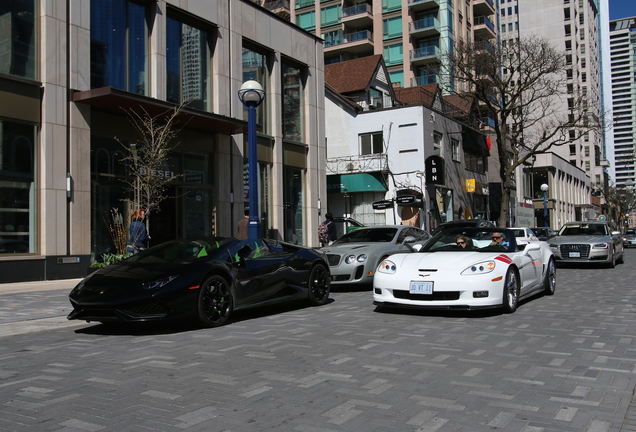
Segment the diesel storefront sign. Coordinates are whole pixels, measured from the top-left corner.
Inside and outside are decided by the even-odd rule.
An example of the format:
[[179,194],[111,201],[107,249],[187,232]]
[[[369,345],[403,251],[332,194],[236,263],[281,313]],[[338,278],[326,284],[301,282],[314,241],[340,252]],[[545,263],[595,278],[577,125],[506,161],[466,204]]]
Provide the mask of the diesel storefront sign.
[[[150,173],[152,177],[171,178],[175,177],[175,175],[174,171],[164,170],[151,170],[151,173]],[[142,175],[146,175],[147,173],[148,172],[144,169],[142,167],[139,171]]]

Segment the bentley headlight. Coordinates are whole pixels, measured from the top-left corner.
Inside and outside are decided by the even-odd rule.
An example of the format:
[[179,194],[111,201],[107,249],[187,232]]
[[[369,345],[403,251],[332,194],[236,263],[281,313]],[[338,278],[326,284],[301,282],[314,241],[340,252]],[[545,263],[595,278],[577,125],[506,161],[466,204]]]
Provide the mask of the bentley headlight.
[[605,249],[609,248],[609,244],[607,243],[602,243],[598,244],[594,244],[592,247],[595,249]]
[[389,260],[383,260],[379,265],[377,271],[381,273],[391,274],[395,274],[396,272],[396,267],[395,263]]
[[147,290],[156,289],[160,288],[164,286],[176,278],[178,276],[170,276],[165,278],[142,284],[141,288]]
[[472,265],[461,272],[461,275],[475,275],[484,274],[492,272],[495,268],[495,261],[485,261]]
[[362,254],[358,256],[357,259],[358,262],[361,263],[365,262],[367,260],[367,256],[366,254]]

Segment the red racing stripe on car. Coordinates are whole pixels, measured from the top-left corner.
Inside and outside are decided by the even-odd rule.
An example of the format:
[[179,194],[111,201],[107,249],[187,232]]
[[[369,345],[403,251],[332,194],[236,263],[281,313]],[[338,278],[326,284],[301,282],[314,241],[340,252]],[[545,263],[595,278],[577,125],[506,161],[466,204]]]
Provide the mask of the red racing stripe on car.
[[503,255],[503,254],[496,257],[495,256],[495,260],[499,260],[507,264],[511,264],[512,263],[512,259],[506,255]]

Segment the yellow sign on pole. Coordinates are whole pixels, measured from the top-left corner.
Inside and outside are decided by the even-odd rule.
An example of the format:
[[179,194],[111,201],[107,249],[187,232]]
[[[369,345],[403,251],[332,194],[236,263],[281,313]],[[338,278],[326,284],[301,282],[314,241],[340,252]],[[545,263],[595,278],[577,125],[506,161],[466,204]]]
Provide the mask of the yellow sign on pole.
[[466,192],[473,193],[475,192],[476,188],[476,180],[474,179],[466,179],[465,183],[466,185]]

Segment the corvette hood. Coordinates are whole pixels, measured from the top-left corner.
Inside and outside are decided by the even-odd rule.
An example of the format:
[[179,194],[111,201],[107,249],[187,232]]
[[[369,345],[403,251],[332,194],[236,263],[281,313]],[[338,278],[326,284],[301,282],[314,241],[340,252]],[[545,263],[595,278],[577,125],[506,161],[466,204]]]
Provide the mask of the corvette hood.
[[388,259],[394,262],[399,268],[406,269],[425,269],[429,270],[444,269],[450,269],[460,267],[465,267],[480,262],[493,259],[499,255],[507,256],[504,254],[488,254],[477,252],[437,252],[435,253],[421,253],[401,254],[391,255]]

